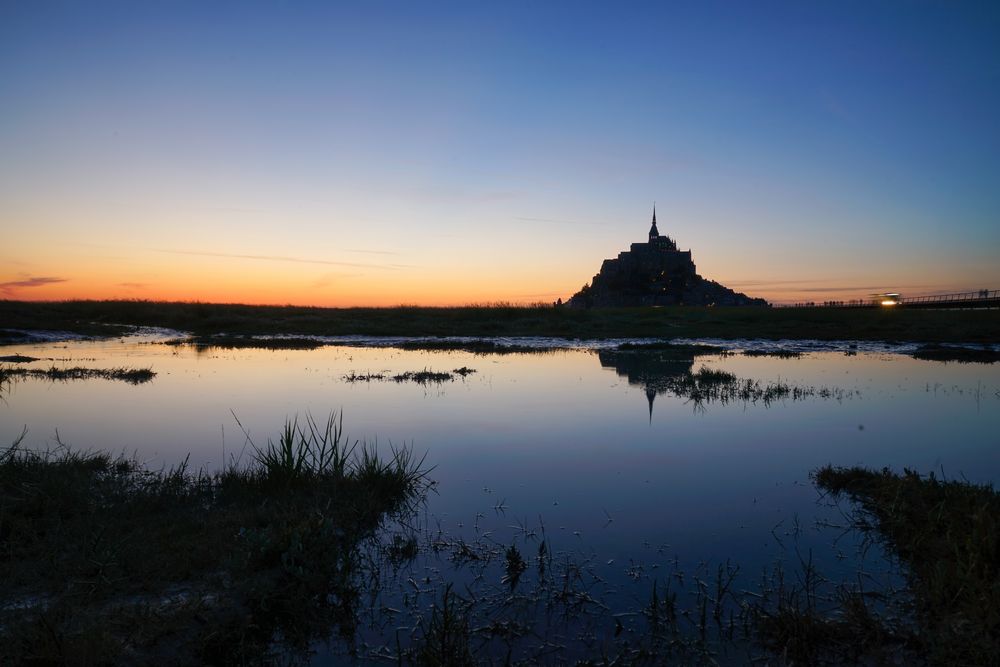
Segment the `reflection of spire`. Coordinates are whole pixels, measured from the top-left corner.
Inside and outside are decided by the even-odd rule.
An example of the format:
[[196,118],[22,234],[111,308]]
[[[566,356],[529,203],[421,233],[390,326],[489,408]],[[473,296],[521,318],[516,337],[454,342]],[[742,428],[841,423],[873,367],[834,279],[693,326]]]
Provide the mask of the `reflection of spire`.
[[603,368],[614,369],[618,376],[627,378],[629,385],[639,388],[647,398],[649,413],[649,420],[651,424],[654,400],[657,396],[670,393],[675,381],[690,374],[694,363],[694,353],[682,348],[675,350],[623,351],[612,349],[598,350],[598,358]]

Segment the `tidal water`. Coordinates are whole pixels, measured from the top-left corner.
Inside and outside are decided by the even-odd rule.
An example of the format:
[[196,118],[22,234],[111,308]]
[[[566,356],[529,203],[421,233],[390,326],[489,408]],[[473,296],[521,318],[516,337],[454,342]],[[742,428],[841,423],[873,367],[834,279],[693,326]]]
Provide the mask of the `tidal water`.
[[[353,439],[385,447],[406,445],[423,457],[434,485],[419,519],[424,527],[472,540],[485,535],[499,546],[525,540],[525,533],[543,528],[551,550],[587,554],[612,590],[616,581],[634,581],[668,563],[737,562],[743,573],[755,573],[782,556],[789,535],[832,570],[854,557],[822,531],[804,530],[818,521],[837,522],[837,512],[821,501],[808,473],[824,464],[904,468],[978,482],[1000,482],[1000,365],[942,363],[912,359],[905,348],[789,343],[809,351],[799,358],[748,357],[738,352],[753,342],[730,343],[734,353],[697,356],[614,352],[607,343],[535,353],[477,355],[469,352],[404,350],[352,340],[314,350],[210,349],[166,345],[154,335],[110,341],[71,341],[4,347],[2,353],[40,357],[28,366],[151,367],[156,378],[139,386],[109,380],[61,381],[27,378],[7,384],[0,395],[0,443],[11,441],[27,426],[26,448],[44,449],[59,446],[134,454],[151,468],[172,467],[188,457],[189,467],[210,470],[249,453],[241,425],[259,445],[276,436],[286,419],[342,411],[345,430]],[[773,400],[679,396],[672,380],[703,368],[724,371],[763,387],[781,385],[801,390]],[[351,375],[453,370],[464,367],[476,372],[439,383],[346,380]],[[413,567],[441,571],[427,555]]]

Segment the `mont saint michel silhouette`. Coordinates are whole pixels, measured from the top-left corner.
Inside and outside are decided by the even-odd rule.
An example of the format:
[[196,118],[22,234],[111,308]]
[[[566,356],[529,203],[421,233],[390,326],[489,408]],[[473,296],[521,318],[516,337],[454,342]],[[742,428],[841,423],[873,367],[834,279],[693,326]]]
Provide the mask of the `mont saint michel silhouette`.
[[599,273],[567,302],[570,307],[625,307],[682,305],[721,306],[768,306],[764,299],[749,297],[698,275],[690,250],[681,251],[674,240],[658,232],[655,205],[647,242],[632,243],[629,250],[619,253],[617,258],[604,260]]

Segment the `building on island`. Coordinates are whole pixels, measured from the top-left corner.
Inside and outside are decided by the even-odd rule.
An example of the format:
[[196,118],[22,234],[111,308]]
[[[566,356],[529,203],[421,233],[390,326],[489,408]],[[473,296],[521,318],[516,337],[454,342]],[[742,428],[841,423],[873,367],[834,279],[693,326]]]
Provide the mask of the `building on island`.
[[729,306],[767,306],[766,301],[749,297],[698,275],[690,250],[680,251],[672,237],[658,233],[655,204],[647,242],[632,243],[629,250],[619,253],[617,258],[604,260],[599,273],[567,302],[570,307],[624,307],[680,305]]

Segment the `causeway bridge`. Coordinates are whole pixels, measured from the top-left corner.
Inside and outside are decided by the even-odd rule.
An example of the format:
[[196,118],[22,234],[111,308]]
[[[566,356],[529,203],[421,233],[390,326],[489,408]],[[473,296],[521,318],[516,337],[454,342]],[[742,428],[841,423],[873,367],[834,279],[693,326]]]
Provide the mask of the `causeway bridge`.
[[1000,308],[1000,290],[979,290],[970,292],[909,297],[893,293],[873,295],[869,298],[843,301],[806,302],[791,304],[790,307],[871,308],[891,307],[895,308],[958,309]]

